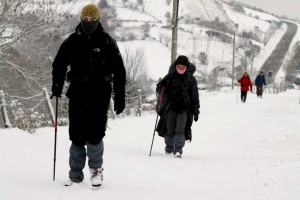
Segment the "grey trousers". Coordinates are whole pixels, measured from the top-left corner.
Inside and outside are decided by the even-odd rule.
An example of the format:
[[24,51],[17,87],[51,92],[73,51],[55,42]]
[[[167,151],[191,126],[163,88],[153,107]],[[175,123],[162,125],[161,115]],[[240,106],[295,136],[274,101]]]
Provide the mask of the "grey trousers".
[[171,110],[169,110],[167,114],[167,119],[166,123],[167,133],[171,133],[169,134],[176,132],[184,132],[185,130],[186,123],[187,119],[187,112],[185,111],[180,112],[182,113],[177,113]]
[[170,151],[172,149],[174,153],[178,152],[182,155],[182,148],[184,147],[185,143],[185,137],[184,133],[187,119],[187,112],[185,111],[180,112],[182,113],[175,113],[174,111],[170,110],[167,115],[167,119],[166,123],[167,133],[165,136],[166,151]]
[[69,177],[71,180],[75,180],[79,182],[83,181],[84,177],[83,171],[82,171],[85,166],[86,161],[86,157],[88,157],[88,164],[89,168],[97,169],[98,168],[102,167],[103,162],[103,158],[104,146],[102,139],[101,142],[95,145],[94,145],[87,143],[85,149],[85,146],[77,146],[73,144],[71,146],[69,152],[69,167],[70,165]]

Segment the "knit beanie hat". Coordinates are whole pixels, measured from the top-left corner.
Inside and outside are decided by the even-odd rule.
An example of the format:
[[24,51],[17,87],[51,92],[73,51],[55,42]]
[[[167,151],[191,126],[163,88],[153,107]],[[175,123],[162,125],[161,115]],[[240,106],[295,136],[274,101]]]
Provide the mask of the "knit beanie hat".
[[179,56],[178,57],[175,61],[175,63],[174,61],[175,65],[181,64],[187,67],[189,66],[188,59],[186,56],[181,55]]
[[96,5],[92,4],[87,4],[89,5],[84,6],[81,12],[81,17],[90,17],[94,18],[98,20],[100,19],[100,11]]

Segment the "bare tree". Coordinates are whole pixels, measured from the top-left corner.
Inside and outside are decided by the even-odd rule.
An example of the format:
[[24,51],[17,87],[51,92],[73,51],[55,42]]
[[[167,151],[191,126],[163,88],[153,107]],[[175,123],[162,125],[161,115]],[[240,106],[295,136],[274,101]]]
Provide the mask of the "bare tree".
[[166,0],[166,4],[169,5],[170,5],[170,4],[172,0]]
[[169,47],[170,41],[171,43],[171,38],[165,34],[161,33],[159,35],[159,41],[165,45],[167,47]]
[[147,69],[144,51],[142,48],[133,50],[129,48],[125,48],[124,62],[126,69],[127,74],[127,78],[128,80],[137,81],[141,79],[144,79],[146,75],[147,77],[148,71],[148,67]]
[[[50,75],[49,64],[52,58],[51,47],[54,44],[52,32],[58,28],[57,24],[61,23],[67,16],[68,10],[65,11],[59,8],[58,4],[53,0],[44,1],[24,0],[0,0],[0,29],[0,82],[1,88],[6,90],[7,93],[10,88],[17,88],[34,93],[35,89],[44,87],[43,79]],[[60,14],[56,12],[60,10]],[[22,84],[22,88],[18,86]]]
[[138,97],[141,93],[141,102],[145,102],[149,103],[146,97],[153,93],[151,86],[153,84],[153,80],[147,75],[149,71],[147,66],[145,57],[144,50],[140,48],[136,49],[125,48],[125,52],[123,56],[124,63],[126,70],[126,109],[125,113],[129,114],[132,113],[132,110],[138,110]]
[[[69,10],[61,6],[61,2],[54,0],[41,1],[35,0],[0,0],[0,89],[3,89],[8,99],[8,103],[23,97],[29,97],[41,92],[43,87],[49,88],[51,83],[51,66],[54,55],[57,51],[58,45],[62,40],[62,28],[65,20],[70,19]],[[43,98],[37,97],[26,101],[21,104],[25,107],[37,107],[41,102]],[[76,4],[76,1],[71,2]]]
[[144,1],[142,0],[137,0],[138,4],[143,5],[144,3]]
[[108,8],[109,6],[107,2],[107,0],[100,0],[99,5],[98,3],[99,8],[103,9],[104,8]]
[[110,7],[108,8],[103,8],[102,11],[100,21],[105,31],[109,32],[107,33],[113,34],[113,31],[117,28],[115,27],[121,26],[120,22],[119,22],[115,20],[117,16],[117,12],[116,12],[115,8]]
[[289,55],[289,59],[286,67],[285,70],[286,75],[285,80],[289,82],[293,83],[295,82],[297,77],[297,73],[296,68],[300,67],[299,66],[300,60],[300,42],[298,42],[294,45],[293,50],[293,54],[291,55]]
[[133,96],[137,95],[137,90],[140,89],[144,92],[147,90],[147,85],[145,85],[145,84],[149,78],[148,75],[149,70],[146,64],[145,56],[144,51],[143,49],[135,49],[133,50],[129,48],[125,48],[125,54],[123,55],[124,63],[124,64],[126,68],[126,77],[127,81],[126,90],[126,94],[129,96]]

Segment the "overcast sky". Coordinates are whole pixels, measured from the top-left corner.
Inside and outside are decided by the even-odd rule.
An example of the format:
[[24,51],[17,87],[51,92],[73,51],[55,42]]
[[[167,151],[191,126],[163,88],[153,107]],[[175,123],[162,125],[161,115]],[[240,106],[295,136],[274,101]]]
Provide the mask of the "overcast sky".
[[261,8],[271,13],[288,16],[290,18],[299,18],[300,20],[300,0],[235,0],[237,1],[245,3],[256,7]]

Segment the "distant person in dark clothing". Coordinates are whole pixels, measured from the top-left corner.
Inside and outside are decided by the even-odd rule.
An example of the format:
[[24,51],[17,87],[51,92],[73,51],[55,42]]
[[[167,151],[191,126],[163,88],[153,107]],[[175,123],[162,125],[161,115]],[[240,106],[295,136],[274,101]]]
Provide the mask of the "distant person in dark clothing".
[[174,63],[175,67],[170,70],[170,71],[157,85],[156,91],[160,96],[159,106],[157,106],[157,111],[160,116],[160,119],[156,130],[160,136],[164,137],[166,146],[165,147],[165,151],[168,155],[172,153],[177,157],[181,157],[183,150],[182,150],[185,144],[185,140],[191,140],[191,129],[193,118],[196,122],[198,119],[200,105],[199,102],[199,97],[197,83],[196,79],[188,72],[189,64],[187,57],[180,55]]
[[83,169],[86,163],[86,158],[88,158],[88,165],[91,175],[91,182],[92,186],[97,187],[101,186],[103,179],[103,154],[104,150],[103,139],[105,135],[108,110],[113,88],[114,94],[114,109],[117,114],[121,114],[125,107],[125,91],[126,73],[122,58],[117,45],[114,39],[109,34],[104,31],[100,21],[100,11],[95,4],[88,4],[82,9],[80,17],[80,22],[73,33],[62,43],[52,65],[53,69],[52,73],[53,77],[52,90],[53,96],[61,97],[68,66],[70,66],[70,72],[68,72],[68,80],[71,82],[66,95],[69,99],[69,137],[72,142],[69,151],[69,164],[70,168],[69,175],[69,180],[65,184],[66,186],[83,181],[84,177]]
[[256,77],[255,82],[256,87],[257,97],[261,97],[262,99],[263,90],[263,86],[266,85],[265,78],[265,76],[262,70],[259,75]]
[[246,71],[243,75],[238,81],[241,85],[241,100],[242,102],[246,102],[247,94],[247,93],[249,90],[249,88],[251,92],[252,90],[252,83],[247,72]]

